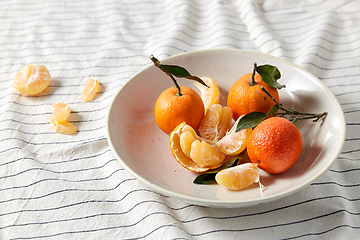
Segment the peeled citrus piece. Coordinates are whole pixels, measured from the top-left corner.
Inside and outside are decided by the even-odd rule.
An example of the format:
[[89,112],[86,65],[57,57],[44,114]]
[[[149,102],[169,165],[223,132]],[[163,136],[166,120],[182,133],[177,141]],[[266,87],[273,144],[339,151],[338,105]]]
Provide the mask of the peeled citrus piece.
[[[195,144],[193,147],[193,143],[198,141],[201,143],[205,141],[205,140],[198,136],[196,134],[195,130],[190,126],[183,122],[176,127],[170,134],[170,146],[171,152],[174,157],[179,164],[185,168],[191,171],[199,173],[206,172],[206,171],[220,167],[225,157],[226,156],[216,149],[216,153],[215,157],[224,156],[219,164],[220,160],[214,162],[215,166],[211,163],[205,164],[204,163],[205,167],[200,165],[192,159],[192,155],[196,155],[198,163],[202,160],[198,160],[203,156],[198,157],[198,153],[194,153],[197,152],[202,153],[202,145],[199,146]],[[214,145],[208,144],[205,151],[212,151],[212,148],[218,148]]]
[[216,174],[215,179],[218,184],[227,188],[231,190],[240,190],[249,186],[255,182],[259,182],[259,170],[257,164],[251,163],[246,163],[222,170]]
[[187,157],[191,158],[190,154],[191,150],[191,146],[192,144],[196,139],[194,135],[189,131],[184,131],[180,136],[180,143],[181,149]]
[[231,109],[227,107],[223,107],[219,104],[214,104],[209,108],[201,122],[199,128],[199,133],[201,137],[210,141],[215,142],[223,138],[231,127],[232,121],[232,116]]
[[84,90],[82,92],[80,99],[83,101],[87,102],[93,100],[97,92],[99,92],[100,88],[100,85],[97,79],[91,77],[89,78],[88,78],[85,84]]
[[221,151],[227,155],[236,155],[240,153],[245,150],[249,136],[252,131],[252,129],[245,129],[241,131],[237,132],[236,133],[236,128],[238,123],[242,117],[239,117],[235,123],[230,130],[226,134],[223,138],[219,140],[216,144]]
[[223,162],[225,156],[216,146],[212,145],[211,145],[205,141],[195,140],[191,145],[190,156],[192,160],[202,167],[216,168],[220,166]]
[[195,84],[199,89],[201,93],[201,97],[203,101],[205,109],[205,113],[208,109],[208,108],[214,104],[218,104],[220,100],[220,91],[215,81],[211,78],[207,77],[203,77],[202,80],[205,82],[207,86],[205,86],[202,84],[198,82],[195,82]]
[[77,127],[67,121],[60,122],[56,121],[53,117],[50,117],[50,124],[53,129],[57,132],[64,134],[70,135],[76,133],[77,131]]
[[49,86],[51,78],[50,74],[48,70],[45,66],[41,65],[28,65],[24,67],[16,74],[15,73],[13,85],[14,83],[14,88],[18,90],[22,95],[29,95],[27,96],[35,95],[43,91]]
[[67,120],[70,114],[70,108],[67,103],[59,102],[58,103],[54,103],[52,106],[53,113],[52,116],[55,121],[59,122],[63,122]]

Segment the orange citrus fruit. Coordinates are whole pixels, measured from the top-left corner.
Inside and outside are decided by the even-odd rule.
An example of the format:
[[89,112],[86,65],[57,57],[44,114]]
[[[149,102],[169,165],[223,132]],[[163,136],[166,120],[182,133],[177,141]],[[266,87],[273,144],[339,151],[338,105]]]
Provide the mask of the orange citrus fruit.
[[97,92],[99,92],[100,88],[100,85],[97,79],[91,77],[89,78],[88,78],[85,84],[85,86],[81,94],[80,99],[83,101],[88,102],[94,99]]
[[27,96],[35,95],[43,91],[49,86],[51,78],[50,74],[48,70],[45,66],[41,65],[28,65],[24,67],[19,71],[19,72],[15,74],[14,79],[14,88],[18,90],[22,95],[29,95]]
[[247,144],[249,136],[252,131],[252,129],[245,129],[238,132],[236,132],[237,125],[240,120],[242,116],[237,119],[237,120],[230,130],[231,131],[228,131],[224,137],[219,140],[216,144],[221,151],[227,155],[236,155],[240,153],[246,149]]
[[302,150],[302,137],[300,132],[296,126],[293,123],[286,119],[281,117],[273,117],[265,120],[255,127],[249,137],[247,147],[247,152],[249,157],[252,162],[258,164],[259,167],[267,172],[275,174],[284,172],[292,166],[296,162],[300,155]]
[[52,116],[54,120],[55,120],[58,122],[62,122],[67,120],[70,114],[70,108],[67,103],[59,102],[58,103],[54,103],[52,106],[53,114]]
[[251,163],[245,163],[236,166],[224,169],[219,172],[215,175],[215,179],[218,184],[227,188],[231,190],[240,190],[249,186],[255,182],[259,182],[259,170],[257,164]]
[[211,78],[207,77],[203,77],[202,79],[205,83],[207,86],[204,85],[198,82],[195,82],[196,87],[197,86],[201,93],[201,97],[203,101],[205,109],[205,113],[207,111],[209,107],[210,107],[214,104],[218,104],[220,100],[220,91],[218,87],[216,81]]
[[261,87],[263,87],[273,96],[275,100],[279,102],[279,97],[278,90],[271,87],[262,81],[261,77],[257,72],[253,78],[255,83],[252,86],[252,73],[248,73],[239,78],[232,86],[230,89],[227,100],[227,105],[231,110],[233,114],[233,118],[236,120],[239,116],[248,114],[249,113],[255,111],[267,113],[275,104],[275,103],[266,93],[261,90]]
[[216,146],[210,143],[198,136],[193,128],[189,125],[184,122],[180,124],[171,132],[169,137],[170,141],[170,146],[171,152],[174,157],[179,164],[185,168],[191,171],[200,173],[203,172],[220,167],[223,163],[225,156]]
[[217,142],[217,141],[225,136],[227,131],[230,130],[232,123],[232,116],[231,109],[227,107],[223,107],[219,104],[213,104],[208,110],[202,120],[199,127],[199,133],[201,137],[208,140],[213,142]]
[[199,94],[195,91],[189,87],[181,86],[181,96],[177,96],[178,90],[176,87],[171,87],[162,92],[158,98],[155,104],[154,113],[156,122],[160,129],[167,134],[170,134],[180,123],[185,122],[193,128],[197,130],[204,115],[204,105],[202,100]]

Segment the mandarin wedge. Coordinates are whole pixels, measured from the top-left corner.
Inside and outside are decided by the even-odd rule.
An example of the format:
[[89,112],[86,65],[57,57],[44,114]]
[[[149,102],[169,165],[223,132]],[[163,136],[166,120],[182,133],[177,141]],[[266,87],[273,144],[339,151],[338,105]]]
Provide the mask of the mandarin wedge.
[[87,102],[92,101],[95,97],[96,93],[98,93],[100,89],[100,85],[97,79],[91,77],[89,78],[88,78],[85,84],[85,86],[81,94],[80,99],[83,101]]
[[211,78],[207,77],[203,77],[202,80],[206,83],[207,87],[202,84],[198,82],[195,82],[196,87],[197,86],[201,93],[201,97],[203,101],[205,110],[205,112],[214,104],[218,104],[220,100],[220,91],[218,87],[216,81]]
[[215,146],[210,144],[205,141],[195,140],[191,145],[190,156],[192,160],[202,167],[217,168],[221,166],[225,158],[225,154],[224,154]]
[[77,132],[77,127],[67,121],[60,122],[56,121],[53,117],[50,117],[50,124],[53,129],[57,132],[64,134],[71,135]]
[[215,179],[218,184],[227,188],[231,190],[240,190],[249,186],[255,182],[259,182],[259,170],[257,164],[251,163],[245,163],[236,166],[221,170],[221,171],[216,174]]
[[249,136],[252,131],[252,129],[245,129],[241,131],[237,132],[236,131],[237,125],[241,118],[240,116],[230,130],[226,134],[223,138],[219,140],[216,144],[218,147],[224,154],[229,155],[236,155],[244,151],[247,145],[248,140]]
[[24,67],[14,76],[14,88],[18,90],[20,94],[29,96],[34,95],[35,95],[42,92],[43,91],[49,86],[51,78],[50,74],[48,70],[45,66],[41,65],[28,65]]
[[61,102],[57,102],[59,103],[54,103],[52,106],[53,113],[52,115],[53,119],[57,121],[58,122],[63,122],[67,120],[70,114],[70,108],[68,104]]
[[209,108],[201,122],[199,128],[199,133],[202,138],[206,139],[215,143],[216,142],[225,136],[227,131],[230,130],[232,122],[232,116],[231,109],[227,107],[223,107],[219,104],[214,104]]

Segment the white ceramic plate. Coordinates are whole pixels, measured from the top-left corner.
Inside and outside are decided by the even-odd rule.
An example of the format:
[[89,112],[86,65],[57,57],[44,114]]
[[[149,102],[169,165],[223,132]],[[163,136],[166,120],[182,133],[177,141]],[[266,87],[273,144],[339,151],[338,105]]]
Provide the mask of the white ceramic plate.
[[[153,111],[155,102],[160,93],[167,88],[173,85],[171,79],[149,62],[149,66],[131,78],[115,97],[110,107],[107,120],[108,141],[115,155],[125,168],[137,178],[159,193],[181,199],[187,202],[205,206],[224,207],[242,207],[272,201],[289,195],[307,186],[327,171],[339,156],[345,140],[345,123],[343,113],[338,102],[332,93],[315,76],[293,64],[271,56],[259,53],[239,50],[207,50],[182,54],[165,60],[159,59],[164,64],[172,64],[184,67],[192,74],[200,77],[207,76],[212,78],[217,82],[223,97],[219,103],[226,105],[227,93],[234,82],[241,76],[252,71],[254,61],[259,65],[268,64],[277,66],[282,75],[279,83],[286,84],[286,88],[279,91],[280,101],[285,106],[299,111],[319,113],[327,110],[328,114],[324,122],[313,123],[312,120],[299,121],[295,124],[301,131],[303,138],[303,151],[295,165],[283,174],[271,175],[261,171],[260,176],[261,183],[265,186],[262,197],[257,184],[240,191],[231,191],[216,184],[204,185],[193,184],[196,174],[185,169],[178,164],[171,154],[169,146],[169,137],[158,128],[154,119]],[[194,82],[184,79],[178,79],[179,85],[189,86],[196,90]]]

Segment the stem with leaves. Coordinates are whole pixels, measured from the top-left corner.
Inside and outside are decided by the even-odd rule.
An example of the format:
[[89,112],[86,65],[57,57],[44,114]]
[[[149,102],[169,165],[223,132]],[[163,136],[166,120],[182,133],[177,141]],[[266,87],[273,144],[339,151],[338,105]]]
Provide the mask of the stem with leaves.
[[[263,87],[260,88],[276,103],[267,113],[259,112],[252,112],[248,114],[241,118],[237,125],[236,132],[249,128],[253,128],[255,127],[264,120],[271,115],[283,117],[283,116],[287,115],[291,116],[289,120],[293,123],[299,120],[314,119],[313,121],[316,122],[323,118],[327,116],[328,112],[318,113],[305,113],[301,112],[291,109],[284,108],[282,104],[276,101],[274,97]],[[284,111],[282,112],[275,113],[279,110]]]
[[179,66],[173,65],[167,65],[161,64],[159,60],[152,55],[151,54],[150,58],[154,65],[164,72],[167,75],[171,78],[174,84],[178,91],[176,95],[181,96],[182,95],[180,86],[178,84],[174,77],[184,78],[194,80],[208,87],[204,81],[200,78],[196,76],[191,75],[185,68]]
[[[299,120],[314,119],[313,122],[317,122],[318,121],[322,118],[326,116],[328,114],[327,112],[319,113],[306,113],[300,112],[290,108],[284,108],[282,104],[276,101],[274,97],[264,88],[262,87],[261,89],[274,101],[279,110],[285,111],[281,113],[275,113],[272,115],[282,117],[284,117],[282,116],[289,115],[293,117],[289,120],[293,123],[294,123]],[[300,116],[302,117],[297,117]]]

